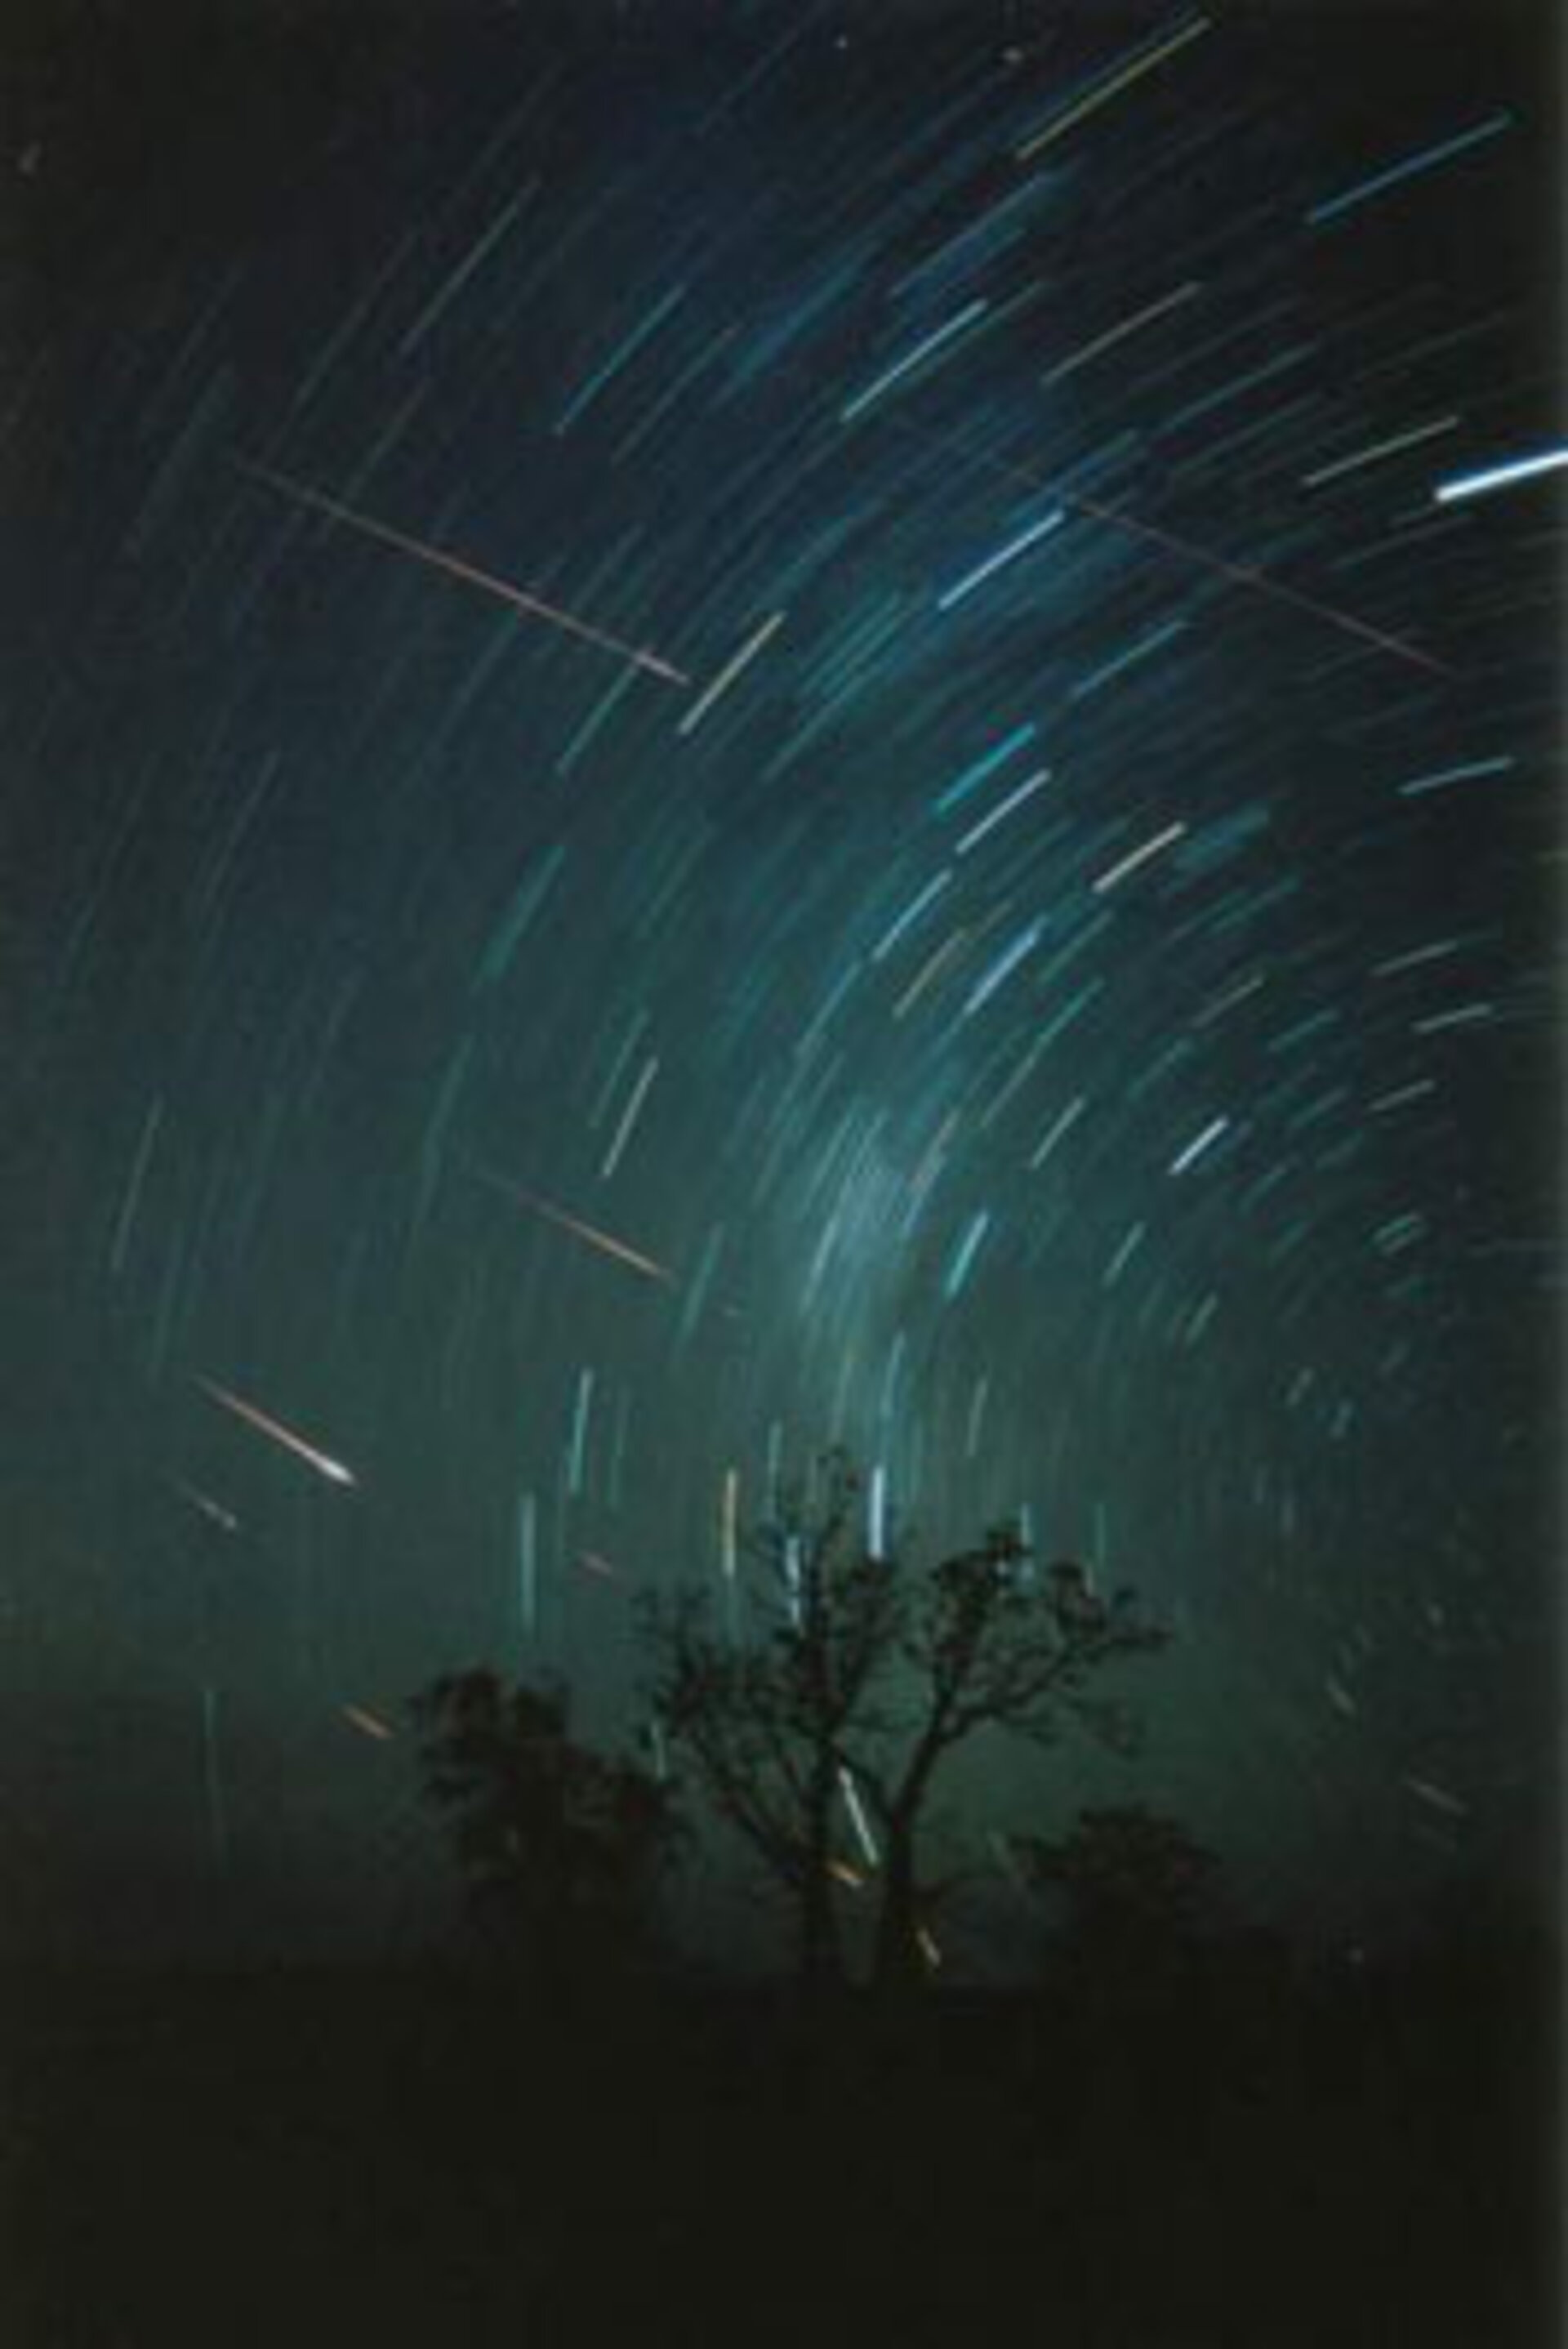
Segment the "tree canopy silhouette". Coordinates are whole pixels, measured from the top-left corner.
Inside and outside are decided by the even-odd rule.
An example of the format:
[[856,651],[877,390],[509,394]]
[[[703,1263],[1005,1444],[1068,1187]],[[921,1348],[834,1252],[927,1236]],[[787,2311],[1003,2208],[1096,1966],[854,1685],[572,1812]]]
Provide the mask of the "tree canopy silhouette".
[[557,1688],[508,1687],[493,1670],[476,1667],[436,1679],[413,1702],[427,1795],[450,1817],[456,1857],[466,1878],[471,1916],[480,1930],[527,1970],[541,1988],[552,1993],[632,1966],[648,1954],[654,1938],[656,1892],[676,1837],[671,1792],[632,1761],[603,1756],[571,1738],[566,1696]]
[[[748,1541],[742,1611],[720,1623],[711,1597],[687,1589],[650,1606],[646,1628],[655,1714],[689,1760],[714,1809],[739,1833],[794,1906],[799,1973],[809,1984],[834,1981],[844,1971],[838,1890],[863,1876],[877,1887],[873,1981],[884,1991],[923,1980],[933,1951],[925,1916],[941,1889],[920,1881],[920,1841],[934,1787],[954,1751],[990,1730],[1047,1744],[1072,1725],[1118,1745],[1130,1737],[1129,1715],[1097,1693],[1107,1668],[1164,1646],[1169,1634],[1145,1616],[1130,1590],[1103,1600],[1084,1567],[1063,1559],[1037,1576],[1016,1527],[994,1527],[979,1547],[923,1569],[900,1552],[873,1556],[861,1532],[861,1480],[843,1454],[833,1452],[818,1460],[804,1485],[789,1490]],[[849,1834],[859,1847],[859,1868],[843,1855]]]
[[1219,1860],[1179,1822],[1139,1804],[1083,1808],[1067,1837],[1058,1839],[1015,1838],[1012,1846],[1035,1889],[1063,1894],[1068,1903],[1068,1943],[1075,1961],[1103,1975],[1109,1971],[1141,1974],[1186,1948],[1210,1917],[1218,1884]]

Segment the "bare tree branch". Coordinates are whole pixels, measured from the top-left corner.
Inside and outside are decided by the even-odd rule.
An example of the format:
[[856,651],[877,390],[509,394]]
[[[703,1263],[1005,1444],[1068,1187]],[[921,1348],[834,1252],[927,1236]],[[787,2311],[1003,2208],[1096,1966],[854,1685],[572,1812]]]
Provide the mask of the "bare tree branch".
[[872,1558],[855,1534],[860,1483],[841,1453],[826,1455],[805,1490],[788,1493],[744,1547],[757,1571],[753,1636],[739,1649],[715,1637],[707,1603],[686,1592],[651,1613],[654,1702],[673,1740],[686,1747],[715,1810],[741,1834],[797,1904],[803,1970],[839,1965],[834,1816],[847,1779],[865,1799],[882,1834],[878,1974],[908,1971],[921,1944],[922,1912],[959,1879],[921,1886],[916,1843],[946,1757],[985,1729],[1046,1745],[1074,1726],[1118,1748],[1126,1744],[1128,1715],[1092,1692],[1109,1668],[1164,1645],[1168,1634],[1145,1619],[1130,1592],[1102,1602],[1081,1567],[1059,1560],[1037,1582],[1016,1527],[995,1526],[978,1547],[920,1571],[900,1557]]

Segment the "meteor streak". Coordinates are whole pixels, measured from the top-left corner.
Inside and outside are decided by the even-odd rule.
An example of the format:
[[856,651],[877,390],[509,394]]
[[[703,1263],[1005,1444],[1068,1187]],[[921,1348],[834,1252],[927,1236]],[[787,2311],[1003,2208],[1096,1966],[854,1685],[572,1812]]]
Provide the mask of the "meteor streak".
[[449,551],[418,539],[345,504],[322,491],[251,460],[235,459],[237,469],[300,505],[317,512],[383,544],[407,554],[530,616],[540,618],[670,683],[687,688],[692,678],[656,656],[623,640],[471,564]]
[[1094,519],[1155,543],[1249,590],[1292,605],[1355,636],[1399,658],[1439,674],[1451,674],[1450,666],[1406,641],[1284,584],[1253,565],[1234,563],[1175,534],[1081,497],[1064,496],[1064,503]]
[[204,1376],[198,1375],[195,1381],[211,1399],[276,1444],[294,1454],[328,1481],[351,1488],[358,1482],[352,1471],[298,1435],[263,1410]]
[[1056,494],[1067,510],[1160,547],[1188,563],[1252,592],[1308,614],[1412,665],[1439,675],[1452,675],[1452,665],[1393,635],[1285,584],[1253,565],[1235,563],[1187,538],[1077,493],[1061,491],[1037,469],[1002,459],[923,428],[893,410],[880,418],[885,429],[902,431],[948,451],[975,468]]
[[203,1492],[179,1477],[173,1477],[173,1486],[186,1501],[207,1519],[220,1526],[224,1532],[232,1534],[240,1531],[240,1520],[232,1512]]
[[481,1178],[542,1217],[652,1279],[675,1284],[674,1273],[624,1242],[533,1194],[488,1167],[476,1166],[474,1170]]

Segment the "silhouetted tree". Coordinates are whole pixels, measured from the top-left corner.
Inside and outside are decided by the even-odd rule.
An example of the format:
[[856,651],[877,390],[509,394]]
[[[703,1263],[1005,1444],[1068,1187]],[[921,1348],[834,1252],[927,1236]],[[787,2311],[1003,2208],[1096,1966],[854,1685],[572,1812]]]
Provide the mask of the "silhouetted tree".
[[784,1493],[776,1513],[749,1537],[748,1637],[739,1642],[717,1627],[709,1598],[688,1588],[651,1606],[645,1629],[654,1661],[652,1694],[656,1715],[673,1740],[689,1754],[708,1797],[785,1893],[796,1914],[798,1974],[812,1989],[841,1981],[844,1959],[833,1885],[848,1866],[836,1853],[851,1730],[867,1720],[872,1676],[884,1661],[896,1630],[899,1591],[884,1563],[868,1558],[854,1538],[859,1478],[841,1454],[822,1461],[810,1491]]
[[919,1978],[923,1966],[916,1843],[936,1776],[953,1751],[985,1731],[1001,1731],[1043,1747],[1073,1725],[1119,1749],[1131,1746],[1135,1725],[1124,1708],[1092,1692],[1109,1665],[1165,1646],[1170,1633],[1143,1616],[1131,1591],[1119,1590],[1109,1604],[1095,1592],[1083,1566],[1058,1560],[1037,1580],[1029,1571],[1027,1550],[1016,1528],[1003,1526],[989,1532],[982,1547],[944,1561],[928,1575],[911,1578],[895,1655],[906,1706],[891,1756],[863,1751],[856,1764],[881,1819],[885,1843],[875,1960],[875,1979],[887,1988]]
[[996,1527],[980,1547],[923,1571],[897,1555],[872,1557],[857,1529],[860,1481],[841,1454],[830,1454],[751,1541],[746,1625],[719,1626],[710,1600],[686,1592],[651,1609],[654,1704],[672,1737],[686,1751],[715,1808],[738,1829],[797,1906],[800,1974],[810,1982],[842,1971],[835,1887],[850,1872],[836,1848],[846,1816],[873,1853],[880,1890],[872,1977],[884,1992],[923,1980],[929,1954],[918,1866],[920,1836],[940,1772],[956,1749],[990,1729],[1047,1744],[1071,1723],[1118,1744],[1130,1734],[1127,1715],[1092,1692],[1108,1665],[1164,1645],[1168,1633],[1145,1619],[1129,1591],[1102,1601],[1083,1568],[1064,1560],[1037,1580],[1016,1529]]
[[1212,1912],[1220,1862],[1178,1822],[1139,1804],[1082,1809],[1071,1831],[1061,1839],[1015,1838],[1012,1847],[1035,1889],[1065,1896],[1068,1905],[1066,1948],[1072,1961],[1114,1996],[1132,1985],[1150,1987],[1188,1951]]
[[671,1854],[676,1826],[671,1793],[633,1762],[600,1755],[569,1736],[566,1696],[558,1688],[507,1687],[494,1671],[478,1667],[438,1679],[413,1701],[427,1795],[450,1816],[456,1857],[467,1880],[470,1914],[483,1934],[499,1940],[552,1995],[634,1964],[651,1949],[658,1880]]

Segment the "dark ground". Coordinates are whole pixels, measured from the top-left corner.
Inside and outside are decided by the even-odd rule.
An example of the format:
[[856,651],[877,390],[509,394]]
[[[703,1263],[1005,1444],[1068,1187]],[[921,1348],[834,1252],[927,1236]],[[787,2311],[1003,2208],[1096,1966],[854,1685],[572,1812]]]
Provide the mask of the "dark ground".
[[477,2343],[683,2344],[1035,2341],[1077,2349],[1269,2349],[1269,2344],[1501,2349],[1558,2339],[1554,1973],[1539,1951],[1491,1946],[1308,1979],[1265,1943],[1240,1944],[1180,1982],[1013,1997],[947,1995],[897,2029],[855,2011],[812,2028],[765,1990],[629,1991],[572,2018],[530,2016],[514,1988],[460,1971],[21,1978],[8,1985],[0,2333],[9,2349],[170,2349],[170,2344]]

